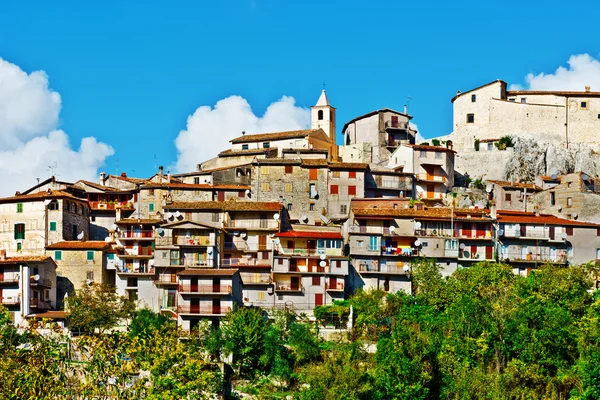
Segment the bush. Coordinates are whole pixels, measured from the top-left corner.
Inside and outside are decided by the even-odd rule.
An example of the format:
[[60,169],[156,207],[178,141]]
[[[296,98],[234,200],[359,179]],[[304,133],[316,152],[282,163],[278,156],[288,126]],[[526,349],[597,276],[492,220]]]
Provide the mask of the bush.
[[479,139],[475,139],[474,145],[474,149],[475,151],[479,151],[480,147],[480,141]]
[[433,146],[440,146],[441,144],[440,140],[436,139],[432,139],[432,141],[431,142]]
[[506,150],[506,148],[510,147],[514,147],[514,144],[511,137],[509,136],[503,136],[499,141],[495,143],[495,145],[498,149],[499,150]]

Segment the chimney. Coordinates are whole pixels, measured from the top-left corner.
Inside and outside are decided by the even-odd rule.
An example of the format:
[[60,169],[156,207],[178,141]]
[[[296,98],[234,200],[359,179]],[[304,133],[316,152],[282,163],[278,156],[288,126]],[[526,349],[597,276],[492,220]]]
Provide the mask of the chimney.
[[404,108],[404,114],[407,114],[407,106],[405,103]]
[[4,249],[0,250],[0,260],[5,261],[7,259],[6,255],[6,251],[7,250]]
[[158,168],[159,172],[159,183],[163,183],[163,170],[164,170],[163,166],[159,166]]
[[492,205],[490,209],[490,215],[493,220],[496,220],[497,218],[497,209],[495,205]]
[[99,182],[101,186],[105,186],[106,177],[106,173],[104,172],[102,172],[100,173]]
[[585,85],[585,90],[586,92],[590,92],[591,90],[591,88],[588,84],[586,87]]

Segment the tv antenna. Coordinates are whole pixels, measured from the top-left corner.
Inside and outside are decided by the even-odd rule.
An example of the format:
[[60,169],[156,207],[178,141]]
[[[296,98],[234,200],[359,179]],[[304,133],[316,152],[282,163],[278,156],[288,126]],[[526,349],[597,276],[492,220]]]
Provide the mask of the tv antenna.
[[47,169],[51,174],[51,176],[56,176],[55,172],[56,172],[57,167],[57,163],[56,161],[53,165],[49,165]]

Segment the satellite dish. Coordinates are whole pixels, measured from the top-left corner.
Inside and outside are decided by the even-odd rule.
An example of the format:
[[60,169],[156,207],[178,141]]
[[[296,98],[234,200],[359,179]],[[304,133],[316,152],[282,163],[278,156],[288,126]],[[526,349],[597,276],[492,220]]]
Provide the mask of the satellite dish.
[[33,277],[34,281],[36,281],[36,282],[40,280],[40,276],[39,274],[35,274]]
[[78,240],[83,240],[85,234],[83,230],[77,237]]
[[92,283],[92,280],[88,279],[86,279],[86,283],[89,287]]
[[165,216],[167,220],[171,219],[173,216],[173,214],[169,212],[167,212]]
[[319,265],[322,267],[325,267],[327,265],[326,261],[320,261]]
[[46,206],[50,204],[52,200],[51,199],[48,199],[44,200],[44,205],[46,205]]
[[464,250],[465,246],[466,247],[464,243],[461,243],[459,247],[460,247],[461,250]]
[[470,254],[469,251],[463,251],[463,257],[466,258],[470,258]]
[[308,221],[308,216],[304,215],[301,217],[301,221],[305,222],[306,224]]
[[562,210],[562,206],[558,206],[557,210],[560,212]]
[[587,181],[589,178],[590,177],[586,174],[583,174],[582,176],[582,180],[583,180]]
[[325,254],[321,254],[320,257],[321,260],[325,260],[326,259],[326,255]]
[[493,190],[493,187],[491,185],[487,185],[489,186],[486,186],[486,192],[489,193]]
[[114,223],[111,227],[111,229],[116,231],[117,229],[118,231],[118,226],[115,224]]
[[552,174],[551,177],[552,180],[556,180],[557,179],[557,175],[556,174]]
[[158,227],[156,230],[156,232],[160,235],[162,235],[164,231],[163,228]]
[[500,236],[504,235],[504,230],[502,229],[501,228],[498,232],[498,233]]
[[252,192],[248,189],[246,190],[245,191],[245,195],[249,197],[251,193]]
[[416,240],[414,243],[415,246],[419,247],[421,244],[420,240]]
[[212,246],[211,248],[210,246],[207,250],[208,255],[209,254],[212,254],[213,252]]
[[178,219],[182,216],[180,212],[178,211],[176,211],[174,215],[176,219],[177,218]]
[[103,240],[106,242],[110,242],[113,240],[109,237],[107,237]]
[[280,243],[280,239],[278,238],[274,239],[273,242],[277,245],[281,244]]
[[247,233],[245,232],[241,232],[240,235],[242,238],[246,238],[247,237]]
[[564,231],[561,235],[562,240],[563,239],[566,239],[567,237],[566,231],[565,233]]
[[330,223],[330,219],[326,216],[322,215],[319,215],[320,219],[326,224],[329,224]]
[[240,234],[240,232],[239,231],[235,231],[233,232],[234,236],[239,236]]
[[389,229],[390,233],[391,233],[395,232],[395,228],[396,230],[395,226],[390,226]]
[[280,215],[281,214],[276,213],[275,215],[274,213],[273,219],[277,221],[278,219],[279,221]]
[[420,221],[419,223],[418,220],[415,224],[415,227],[418,229],[420,229],[422,225]]
[[403,268],[403,269],[406,275],[407,274],[410,272],[410,267],[406,265]]

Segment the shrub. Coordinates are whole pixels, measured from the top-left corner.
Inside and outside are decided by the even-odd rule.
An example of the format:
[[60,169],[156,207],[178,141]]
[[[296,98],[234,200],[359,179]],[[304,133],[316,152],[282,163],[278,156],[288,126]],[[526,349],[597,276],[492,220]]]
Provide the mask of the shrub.
[[480,145],[480,141],[479,139],[475,139],[474,145],[474,149],[475,151],[479,151]]
[[510,147],[514,147],[514,142],[513,142],[511,137],[509,136],[503,136],[499,141],[495,143],[495,145],[498,149],[499,150],[506,150],[506,148]]
[[432,141],[431,142],[433,146],[440,146],[441,144],[440,140],[436,139],[432,139]]

